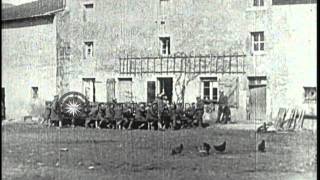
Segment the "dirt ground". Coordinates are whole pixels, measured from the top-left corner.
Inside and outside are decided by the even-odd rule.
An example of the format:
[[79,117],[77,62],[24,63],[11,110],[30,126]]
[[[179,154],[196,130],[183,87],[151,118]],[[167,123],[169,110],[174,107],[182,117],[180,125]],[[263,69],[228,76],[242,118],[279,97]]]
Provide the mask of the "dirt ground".
[[[98,180],[102,179],[131,180],[183,180],[194,179],[198,180],[227,179],[247,180],[252,179],[280,179],[284,180],[307,179],[316,179],[316,134],[311,131],[281,133],[257,134],[251,130],[230,129],[217,127],[212,127],[204,129],[193,129],[173,131],[122,130],[72,128],[61,128],[63,129],[41,127],[37,125],[17,124],[2,125],[2,179],[9,179],[33,180],[42,179],[57,179],[61,180],[82,179],[91,179]],[[217,153],[213,149],[208,157],[200,157],[197,153],[196,146],[205,141],[211,145],[221,143],[227,140],[227,148],[225,153]],[[181,143],[185,146],[182,154],[170,156],[171,149]],[[266,139],[266,153],[256,152],[257,145],[262,139]]]

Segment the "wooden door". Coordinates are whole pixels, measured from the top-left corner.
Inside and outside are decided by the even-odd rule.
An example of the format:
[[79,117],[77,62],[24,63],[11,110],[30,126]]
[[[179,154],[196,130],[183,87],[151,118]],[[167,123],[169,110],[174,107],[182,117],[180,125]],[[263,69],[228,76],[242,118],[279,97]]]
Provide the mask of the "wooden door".
[[106,84],[107,88],[106,86],[107,92],[107,102],[112,102],[112,101],[115,97],[115,80],[114,78],[110,78],[109,80],[108,78]]
[[156,90],[155,81],[148,81],[147,84],[147,101],[148,103],[152,103],[155,99],[155,92]]
[[119,79],[119,85],[118,87],[119,91],[118,102],[131,102],[132,100],[133,95],[132,92],[132,79],[130,78],[123,78]]
[[257,121],[265,120],[266,116],[266,85],[258,85],[254,86],[250,86],[249,88],[250,92],[249,102],[250,116],[250,120],[259,120]]

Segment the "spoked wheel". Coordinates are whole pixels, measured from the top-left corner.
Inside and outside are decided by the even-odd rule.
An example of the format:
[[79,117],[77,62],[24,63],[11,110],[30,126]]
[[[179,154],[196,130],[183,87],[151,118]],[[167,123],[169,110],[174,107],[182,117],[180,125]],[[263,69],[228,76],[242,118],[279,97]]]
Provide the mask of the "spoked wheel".
[[80,120],[84,113],[86,107],[88,107],[89,103],[89,102],[85,96],[78,92],[72,91],[65,94],[59,99],[60,109],[62,120],[66,121],[72,121],[72,125],[75,122]]

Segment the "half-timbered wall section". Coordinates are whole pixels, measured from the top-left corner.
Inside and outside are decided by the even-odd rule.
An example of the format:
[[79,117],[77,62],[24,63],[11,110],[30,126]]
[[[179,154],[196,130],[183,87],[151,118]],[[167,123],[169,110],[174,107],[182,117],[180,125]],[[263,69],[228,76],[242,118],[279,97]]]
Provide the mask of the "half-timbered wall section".
[[149,73],[158,74],[181,73],[193,73],[197,74],[216,73],[239,74],[245,73],[245,54],[237,55],[239,54],[229,55],[211,55],[205,55],[185,56],[177,55],[169,56],[161,57],[163,56],[155,57],[132,57],[128,56],[119,58],[120,64],[120,74],[136,75]]

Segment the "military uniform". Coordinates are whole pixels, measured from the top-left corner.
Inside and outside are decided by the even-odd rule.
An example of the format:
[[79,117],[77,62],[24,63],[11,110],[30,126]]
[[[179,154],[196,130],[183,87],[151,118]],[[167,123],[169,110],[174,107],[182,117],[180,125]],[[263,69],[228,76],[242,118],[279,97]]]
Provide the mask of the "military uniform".
[[128,128],[129,129],[133,128],[132,127],[133,119],[133,114],[131,109],[128,104],[125,104],[123,110],[123,117],[124,123],[123,121],[123,126]]
[[90,111],[87,118],[86,119],[85,123],[85,127],[91,127],[89,126],[93,123],[96,123],[97,126],[98,116],[99,109],[97,105],[93,105],[95,106],[91,107]]
[[114,112],[114,118],[116,122],[117,126],[118,127],[120,128],[118,129],[122,129],[123,125],[123,113],[122,108],[120,104],[119,104],[115,107]]
[[140,128],[144,127],[147,123],[146,118],[146,111],[143,104],[141,104],[141,105],[137,107],[135,115],[135,119],[137,122],[138,124],[139,122],[139,128]]
[[[58,98],[56,95],[51,105],[50,116],[50,124],[52,123],[59,122],[60,120],[59,113],[60,113],[59,110],[59,105]],[[60,127],[62,125],[60,121]]]
[[220,123],[221,121],[221,116],[223,112],[224,108],[227,104],[228,99],[227,98],[223,93],[223,91],[221,91],[221,95],[220,93],[218,104],[219,104],[218,111],[217,121],[215,122]]
[[192,106],[186,109],[186,114],[185,125],[183,126],[188,127],[192,126],[192,123],[195,117],[196,110],[194,104]]
[[152,107],[148,108],[146,117],[148,122],[148,129],[151,129],[151,126],[157,123],[158,123],[158,114],[157,109],[159,109],[155,106],[157,106],[155,102]]
[[203,125],[203,121],[202,117],[203,119],[204,109],[204,105],[203,101],[199,98],[197,98],[196,111],[195,117],[196,121],[196,125],[198,126],[202,126]]
[[104,119],[108,126],[108,127],[113,128],[115,129],[116,127],[116,122],[114,118],[114,113],[113,104],[111,104],[107,106],[105,110],[105,117]]

